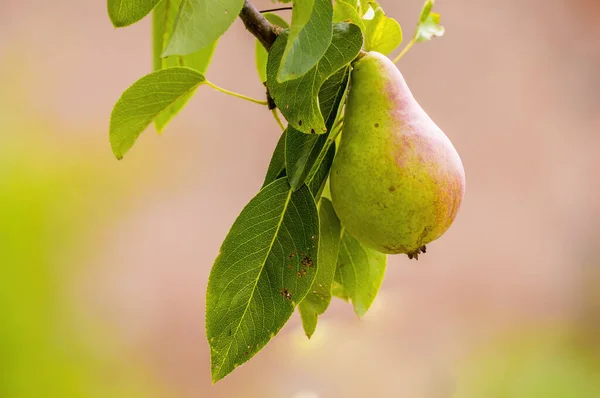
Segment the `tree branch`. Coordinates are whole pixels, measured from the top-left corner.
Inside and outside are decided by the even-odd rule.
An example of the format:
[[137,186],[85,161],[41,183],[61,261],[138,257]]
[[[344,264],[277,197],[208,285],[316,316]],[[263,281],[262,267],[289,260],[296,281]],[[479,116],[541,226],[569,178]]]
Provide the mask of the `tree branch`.
[[239,15],[240,18],[243,22],[247,30],[255,36],[268,51],[269,51],[277,36],[281,33],[282,29],[272,24],[264,18],[264,17],[249,0],[245,0],[243,7]]

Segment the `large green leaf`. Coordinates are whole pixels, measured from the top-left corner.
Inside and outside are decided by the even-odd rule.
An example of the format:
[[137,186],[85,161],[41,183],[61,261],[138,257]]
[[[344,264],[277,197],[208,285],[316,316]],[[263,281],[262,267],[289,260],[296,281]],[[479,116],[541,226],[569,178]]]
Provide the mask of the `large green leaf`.
[[258,352],[283,326],[293,312],[295,307],[308,293],[317,271],[319,230],[318,214],[314,199],[306,186],[294,192],[290,188],[286,178],[280,178],[262,189],[243,210],[233,225],[221,248],[210,275],[208,285],[206,322],[207,336],[211,349],[211,367],[213,382],[218,381]]
[[[256,65],[257,69],[261,82],[266,82],[266,72],[268,56],[268,52],[260,42],[259,40],[256,40],[255,46],[256,54]],[[264,13],[263,16],[271,23],[284,29],[288,28],[289,24],[283,18],[276,14],[272,13]]]
[[192,69],[183,67],[177,67],[157,71],[143,77],[136,82],[124,92],[114,107],[111,115],[109,136],[113,152],[117,158],[121,159],[126,152],[131,148],[139,136],[152,121],[162,112],[183,97],[188,95],[200,85],[206,81],[204,75]]
[[[309,172],[319,157],[327,140],[327,135],[313,135],[305,134],[289,126],[286,142],[286,166],[288,178],[293,189],[295,189],[303,184]],[[348,75],[349,68],[346,67],[337,72],[324,83],[319,93],[319,102],[322,116],[326,122],[326,127],[329,132],[335,121],[348,84]],[[327,152],[328,148],[323,151]]]
[[383,280],[386,266],[386,255],[369,248],[364,247],[357,239],[352,236],[345,229],[342,239],[340,247],[335,279],[338,285],[335,288],[334,294],[343,298],[351,300],[354,308],[355,313],[359,316],[363,316],[370,307],[376,296]]
[[321,198],[319,205],[319,217],[320,233],[319,237],[318,266],[316,276],[310,291],[299,305],[299,309],[303,325],[306,334],[310,339],[316,328],[318,316],[324,313],[328,307],[331,300],[331,287],[333,283],[335,274],[341,235],[341,224],[334,210],[331,202],[325,198]]
[[324,56],[316,66],[300,78],[279,84],[276,78],[279,64],[289,35],[285,32],[278,37],[270,51],[267,67],[267,85],[271,96],[282,113],[292,127],[304,133],[313,133],[322,134],[328,131],[319,105],[319,92],[325,81],[331,76],[354,60],[360,51],[362,44],[362,35],[360,30],[356,25],[344,23],[334,24],[332,41]]
[[364,20],[365,30],[365,51],[376,51],[386,55],[392,52],[401,44],[403,36],[401,28],[398,22],[394,19],[386,16],[382,8],[378,6],[374,11],[373,19],[368,20]]
[[125,27],[137,22],[146,16],[158,4],[160,0],[108,0],[107,3],[108,13],[112,23],[116,27]]
[[299,78],[313,68],[325,53],[332,39],[332,23],[333,9],[331,0],[294,0],[292,19],[289,35],[282,57],[276,80],[282,82]]
[[192,53],[209,46],[219,38],[222,34],[226,32],[237,17],[244,3],[244,0],[182,0],[173,33],[165,50],[162,56],[177,55],[184,55]]

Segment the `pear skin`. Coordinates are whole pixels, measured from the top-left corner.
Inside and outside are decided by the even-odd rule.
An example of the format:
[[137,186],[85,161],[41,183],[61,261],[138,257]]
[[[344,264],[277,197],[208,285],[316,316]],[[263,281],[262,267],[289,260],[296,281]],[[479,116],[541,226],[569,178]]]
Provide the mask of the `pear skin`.
[[424,246],[443,235],[453,222],[461,205],[465,191],[465,175],[462,162],[452,143],[415,100],[402,75],[393,62],[379,52],[369,52],[354,63],[340,144],[331,170],[330,185],[333,205],[344,227],[365,245],[381,252],[391,254],[406,253],[411,258],[426,250]]

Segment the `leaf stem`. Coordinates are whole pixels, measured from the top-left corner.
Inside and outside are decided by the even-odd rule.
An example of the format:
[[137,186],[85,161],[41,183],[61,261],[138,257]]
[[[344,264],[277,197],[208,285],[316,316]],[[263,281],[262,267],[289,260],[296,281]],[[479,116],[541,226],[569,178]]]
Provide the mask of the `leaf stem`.
[[273,110],[272,108],[272,113],[275,119],[283,131],[286,129],[286,128],[282,122],[280,117],[279,116],[277,109],[278,108],[274,108]]
[[397,63],[412,47],[416,42],[416,39],[413,37],[410,41],[404,48],[400,53],[393,61],[395,63]]
[[228,95],[243,99],[257,104],[263,105],[267,105],[267,101],[265,100],[260,100],[243,95],[220,87],[206,80],[205,83],[206,84],[216,90]]

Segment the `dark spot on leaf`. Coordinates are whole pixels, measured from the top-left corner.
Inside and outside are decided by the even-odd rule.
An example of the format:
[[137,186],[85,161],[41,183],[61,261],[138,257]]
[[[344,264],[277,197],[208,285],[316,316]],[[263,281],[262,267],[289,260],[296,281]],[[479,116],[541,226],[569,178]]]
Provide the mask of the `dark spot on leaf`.
[[307,266],[310,268],[312,268],[314,265],[312,259],[307,256],[304,256],[301,262],[302,266]]
[[379,124],[377,123],[375,123],[374,127],[377,128],[379,127]]
[[290,254],[288,257],[289,259],[293,258],[296,254],[296,250],[294,249]]
[[298,123],[299,126],[302,126],[302,120],[299,120]]
[[313,129],[311,129],[311,134],[315,134],[315,130]]
[[396,189],[396,187],[392,186],[389,187],[389,192],[394,192]]
[[284,288],[280,290],[280,293],[284,299],[289,300],[291,300],[292,296],[292,293],[286,288]]

